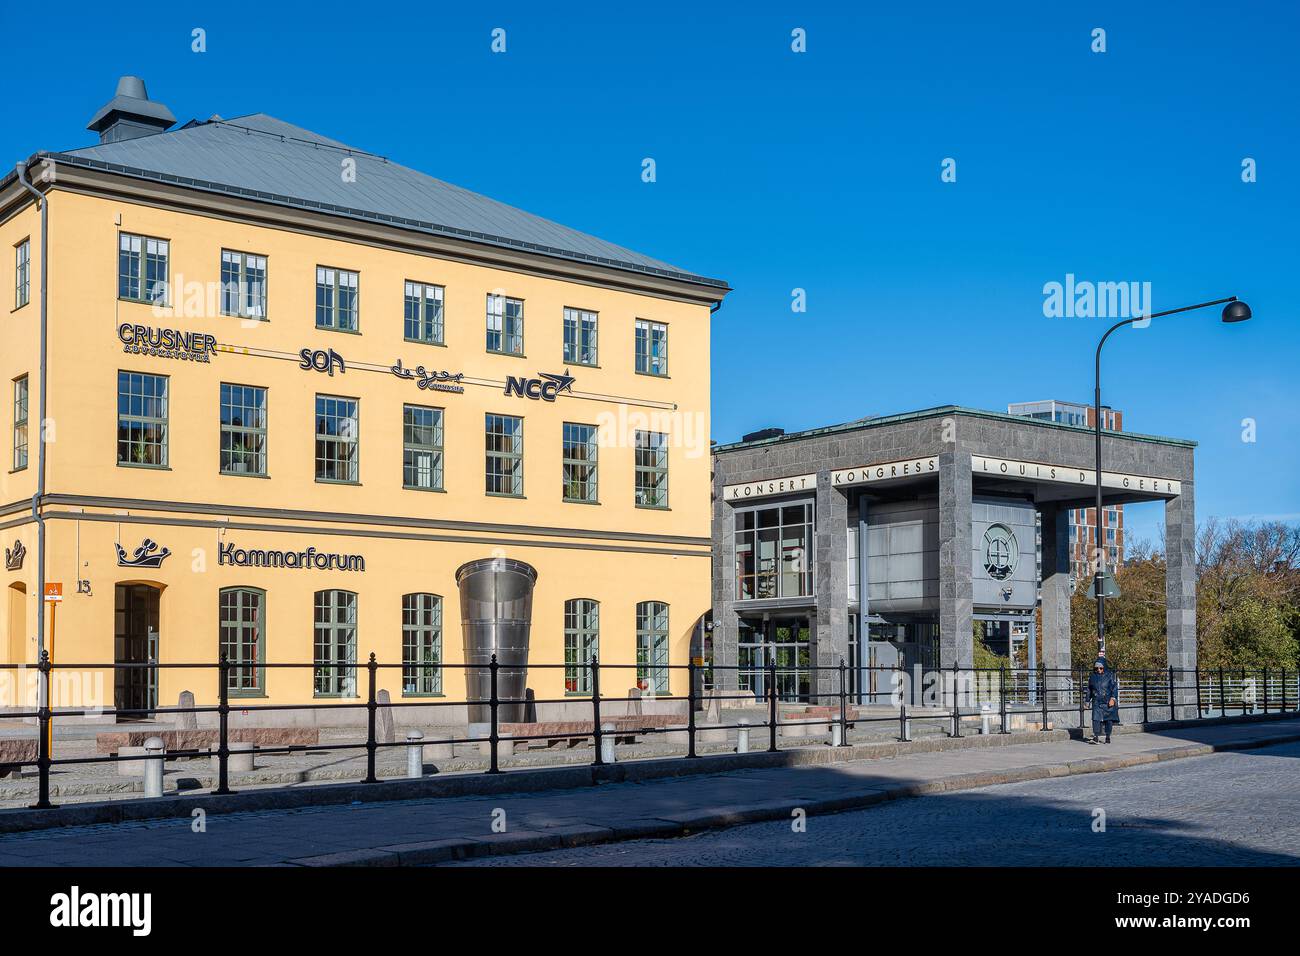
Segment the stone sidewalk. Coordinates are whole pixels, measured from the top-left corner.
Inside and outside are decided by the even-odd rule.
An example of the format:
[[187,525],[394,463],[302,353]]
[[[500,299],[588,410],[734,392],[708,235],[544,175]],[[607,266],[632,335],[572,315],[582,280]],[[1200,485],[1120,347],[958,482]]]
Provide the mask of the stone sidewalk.
[[[1291,719],[1116,735],[1114,744],[1093,746],[1074,739],[968,749],[831,764],[731,771],[564,790],[451,797],[206,814],[204,832],[196,832],[189,809],[171,818],[33,831],[0,835],[0,866],[67,866],[422,865],[491,854],[522,852],[628,839],[682,835],[708,828],[769,819],[788,819],[795,807],[811,815],[867,806],[887,800],[1015,782],[1113,770],[1159,761],[1300,740],[1300,720]],[[504,817],[505,832],[494,832],[493,824]]]

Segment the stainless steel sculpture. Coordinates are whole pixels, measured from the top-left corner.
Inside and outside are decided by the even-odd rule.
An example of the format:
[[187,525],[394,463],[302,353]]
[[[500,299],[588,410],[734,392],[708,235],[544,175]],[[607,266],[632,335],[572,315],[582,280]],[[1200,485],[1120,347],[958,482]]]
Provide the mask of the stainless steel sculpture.
[[498,718],[499,722],[519,722],[524,720],[527,670],[533,590],[537,575],[536,569],[526,563],[508,558],[486,558],[465,563],[456,572],[460,600],[465,661],[467,666],[467,696],[470,723],[489,722],[491,688],[489,666],[492,654],[496,654],[499,666],[497,692],[499,701]]

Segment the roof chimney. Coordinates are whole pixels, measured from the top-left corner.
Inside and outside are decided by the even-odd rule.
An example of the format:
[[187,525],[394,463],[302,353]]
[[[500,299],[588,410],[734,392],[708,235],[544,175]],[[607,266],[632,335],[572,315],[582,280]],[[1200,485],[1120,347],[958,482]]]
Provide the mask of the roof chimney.
[[100,143],[113,143],[163,132],[176,122],[175,117],[165,105],[149,100],[143,79],[133,76],[124,76],[119,79],[115,96],[98,110],[86,128],[100,134]]

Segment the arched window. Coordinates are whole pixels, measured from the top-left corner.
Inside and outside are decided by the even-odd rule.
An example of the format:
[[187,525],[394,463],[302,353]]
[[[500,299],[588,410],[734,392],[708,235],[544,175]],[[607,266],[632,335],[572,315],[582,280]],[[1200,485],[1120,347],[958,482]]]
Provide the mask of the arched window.
[[433,696],[442,694],[442,597],[429,593],[408,593],[402,597],[403,696]]
[[588,662],[599,654],[599,602],[589,599],[572,599],[565,602],[564,617],[565,693],[589,695],[592,689],[592,673]]
[[265,694],[265,633],[264,629],[265,593],[262,589],[244,587],[223,588],[219,593],[219,650],[224,653],[229,666],[227,673],[228,692],[233,696],[259,696]]
[[314,694],[319,697],[356,697],[357,607],[357,593],[344,590],[322,590],[314,593]]
[[669,604],[657,601],[638,602],[636,613],[636,634],[637,676],[638,686],[644,690],[651,690],[656,694],[669,694]]

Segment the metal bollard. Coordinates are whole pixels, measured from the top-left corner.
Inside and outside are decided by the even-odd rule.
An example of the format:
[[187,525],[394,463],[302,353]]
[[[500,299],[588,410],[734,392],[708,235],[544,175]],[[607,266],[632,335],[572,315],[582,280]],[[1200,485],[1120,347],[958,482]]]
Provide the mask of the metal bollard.
[[990,728],[990,719],[994,716],[990,709],[988,703],[982,705],[981,712],[981,735],[988,735],[991,733]]
[[155,736],[147,739],[144,744],[146,754],[144,780],[145,797],[161,797],[163,793],[164,762],[163,757],[165,747],[162,738]]
[[405,737],[408,743],[407,754],[407,777],[411,779],[420,779],[423,775],[423,733],[417,730],[410,730]]
[[737,744],[736,753],[741,754],[749,753],[749,722],[747,718],[740,718],[738,722],[740,726],[738,727],[737,736]]
[[831,723],[831,745],[837,747],[842,745],[842,725],[838,722]]
[[612,723],[606,723],[601,725],[602,734],[600,748],[602,762],[612,764],[616,762],[615,739],[616,726]]

